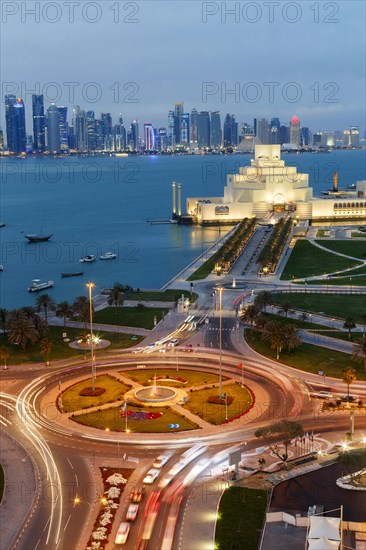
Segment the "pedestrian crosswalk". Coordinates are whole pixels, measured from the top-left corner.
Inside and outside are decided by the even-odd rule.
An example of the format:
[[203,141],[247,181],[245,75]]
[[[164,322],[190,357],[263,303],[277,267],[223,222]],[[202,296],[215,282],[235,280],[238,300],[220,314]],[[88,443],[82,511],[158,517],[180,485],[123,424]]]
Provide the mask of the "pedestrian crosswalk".
[[[222,328],[222,332],[234,332],[236,330],[235,327],[230,327],[232,328]],[[216,331],[216,332],[220,330],[219,327],[209,327],[205,330],[210,331]]]

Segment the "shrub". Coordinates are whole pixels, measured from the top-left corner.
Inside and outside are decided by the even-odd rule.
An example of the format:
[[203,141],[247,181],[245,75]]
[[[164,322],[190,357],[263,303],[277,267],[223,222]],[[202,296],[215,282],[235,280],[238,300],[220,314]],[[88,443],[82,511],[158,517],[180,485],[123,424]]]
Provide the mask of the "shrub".
[[99,387],[95,387],[93,392],[93,390],[92,387],[85,387],[87,388],[83,388],[79,393],[80,396],[88,396],[93,397],[102,395],[106,390],[105,388]]
[[208,403],[212,403],[222,405],[231,405],[233,401],[233,397],[231,396],[227,396],[227,398],[221,398],[218,396],[210,396],[207,401]]

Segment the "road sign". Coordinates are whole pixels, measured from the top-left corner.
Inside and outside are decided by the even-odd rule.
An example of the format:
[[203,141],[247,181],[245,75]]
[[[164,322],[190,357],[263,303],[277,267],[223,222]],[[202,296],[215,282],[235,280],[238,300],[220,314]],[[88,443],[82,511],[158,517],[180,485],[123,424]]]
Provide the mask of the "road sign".
[[180,425],[178,424],[169,424],[169,428],[172,429],[176,429],[180,427]]

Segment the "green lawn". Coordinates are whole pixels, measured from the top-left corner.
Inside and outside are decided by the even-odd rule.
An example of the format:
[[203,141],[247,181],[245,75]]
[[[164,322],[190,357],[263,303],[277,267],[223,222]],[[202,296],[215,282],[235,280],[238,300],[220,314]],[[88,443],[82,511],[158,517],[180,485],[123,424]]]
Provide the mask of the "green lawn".
[[207,260],[195,271],[187,278],[187,281],[193,281],[197,280],[204,279],[209,275],[211,274],[215,267],[215,265],[220,254],[221,249],[220,249]]
[[[207,401],[210,396],[219,396],[219,385],[217,384],[216,388],[212,387],[211,388],[194,391],[190,393],[189,400],[183,407],[208,422],[215,425],[225,423],[226,415],[226,409],[225,404],[220,404],[208,403]],[[250,393],[246,388],[243,388],[238,384],[233,383],[223,386],[223,393],[227,393],[228,396],[233,397],[233,402],[227,407],[228,419],[233,418],[239,415],[249,407],[252,403],[252,397]]]
[[[304,278],[317,275],[322,275],[325,273],[329,273],[348,268],[355,267],[359,262],[338,256],[335,254],[320,249],[306,240],[300,238],[296,243],[282,273],[281,280],[290,280],[293,278]],[[325,241],[326,245],[330,241]]]
[[[0,335],[0,346],[3,345],[9,349],[10,355],[7,361],[7,365],[17,365],[27,363],[33,363],[44,362],[45,359],[40,350],[40,343],[28,344],[24,351],[18,346],[14,345],[10,345],[4,335]],[[48,338],[52,343],[52,350],[49,357],[50,362],[68,358],[83,358],[83,352],[69,347],[69,342],[63,342],[64,327],[48,327]],[[112,342],[110,346],[97,353],[106,353],[110,350],[115,349],[126,348],[134,346],[144,339],[140,335],[132,341],[131,334],[103,332],[98,335]],[[67,337],[72,341],[76,340],[84,330],[82,329],[70,328],[66,328]]]
[[[366,275],[361,275],[359,276],[352,276],[350,281],[350,276],[344,277],[332,277],[328,279],[319,279],[308,281],[308,284],[315,285],[323,285],[329,286],[327,285],[352,286],[366,286]],[[351,272],[355,274],[355,271]]]
[[117,325],[118,326],[126,326],[150,329],[154,328],[154,318],[155,316],[158,323],[168,312],[168,308],[145,308],[141,311],[134,307],[108,307],[99,311],[94,314],[94,323]]
[[342,340],[348,341],[355,342],[358,340],[362,339],[363,333],[361,332],[357,332],[351,331],[351,338],[349,341],[348,336],[348,330],[347,332],[332,330],[317,330],[316,333],[322,335]]
[[308,321],[304,321],[300,320],[300,318],[296,316],[291,316],[289,315],[288,317],[280,315],[275,314],[265,313],[265,317],[270,321],[283,321],[287,323],[294,324],[300,329],[319,329],[320,324],[313,323]]
[[353,318],[356,322],[361,322],[361,316],[366,314],[366,295],[358,295],[354,294],[350,295],[318,294],[307,292],[308,293],[297,294],[289,293],[273,294],[273,304],[278,305],[289,302],[294,309],[299,309],[312,312],[324,313],[331,317],[336,317],[343,319],[349,317]]
[[[341,378],[341,372],[343,368],[351,366],[356,370],[357,380],[366,380],[366,374],[363,370],[363,364],[358,362],[353,361],[351,355],[311,344],[302,343],[300,347],[290,353],[285,351],[280,354],[279,362],[297,369],[312,373],[316,373],[320,370],[324,372],[327,376]],[[270,348],[269,344],[263,341],[259,331],[253,331],[245,330],[245,336],[246,340],[253,349],[266,357],[276,360],[276,352]]]
[[352,232],[351,235],[352,238],[361,238],[366,239],[366,234],[362,232]]
[[192,303],[196,301],[198,296],[196,293],[185,290],[173,289],[169,289],[164,291],[142,291],[138,292],[136,291],[132,292],[126,296],[126,300],[149,301],[175,302],[176,299],[181,297],[183,293],[185,297],[189,298]]
[[0,504],[2,499],[4,490],[4,471],[2,466],[0,463]]
[[220,501],[216,526],[215,539],[215,550],[257,550],[258,548],[264,522],[267,503],[267,494],[265,490],[252,489],[234,486],[225,490]]
[[[218,375],[209,373],[199,372],[191,370],[179,369],[178,371],[175,369],[162,369],[158,368],[153,370],[154,369],[138,369],[127,371],[120,371],[120,374],[127,377],[136,382],[142,385],[150,385],[152,384],[151,380],[154,375],[159,376],[179,377],[187,379],[188,383],[183,386],[186,387],[192,387],[201,385],[218,383],[219,379]],[[172,385],[178,386],[182,386],[182,384],[176,382]],[[227,380],[227,378],[223,376],[222,380]],[[162,385],[168,385],[165,381]]]
[[349,240],[333,240],[325,242],[323,241],[314,241],[332,251],[350,256],[364,260],[366,259],[366,242],[358,241],[353,241]]
[[99,406],[110,402],[114,402],[118,400],[122,400],[124,393],[131,389],[131,388],[110,375],[106,374],[95,377],[95,387],[102,387],[107,390],[102,395],[93,397],[85,396],[80,396],[79,394],[82,389],[92,386],[92,380],[89,378],[71,386],[62,393],[62,403],[63,407],[62,411],[65,413],[74,411],[93,406]]
[[[128,429],[135,433],[170,433],[198,429],[199,427],[197,424],[193,423],[185,417],[175,412],[168,407],[158,407],[146,408],[134,407],[129,405],[127,410],[134,411],[140,411],[163,412],[162,416],[156,419],[146,420],[132,420],[128,419],[127,424]],[[126,428],[125,418],[121,418],[119,412],[121,407],[116,407],[90,413],[86,413],[81,415],[76,415],[71,418],[81,424],[105,430],[117,431],[124,432]],[[179,424],[179,428],[170,429],[168,424]]]

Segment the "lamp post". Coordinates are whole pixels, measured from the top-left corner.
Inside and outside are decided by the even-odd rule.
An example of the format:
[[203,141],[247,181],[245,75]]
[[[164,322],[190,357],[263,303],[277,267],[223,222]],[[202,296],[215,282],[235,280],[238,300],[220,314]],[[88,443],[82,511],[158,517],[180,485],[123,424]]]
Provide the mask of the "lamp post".
[[94,350],[93,327],[93,321],[92,317],[93,313],[92,300],[92,290],[95,286],[95,284],[91,282],[90,282],[86,284],[86,285],[89,291],[89,302],[90,324],[90,339],[91,345],[90,343],[91,351],[91,357],[92,379],[92,391],[94,394],[95,386],[95,373],[94,354]]
[[227,421],[228,417],[227,398],[227,392],[226,394],[225,392],[223,397],[225,398],[225,418]]
[[219,293],[219,354],[220,352],[219,359],[219,395],[220,401],[222,398],[222,295],[223,287],[219,287],[218,289]]

